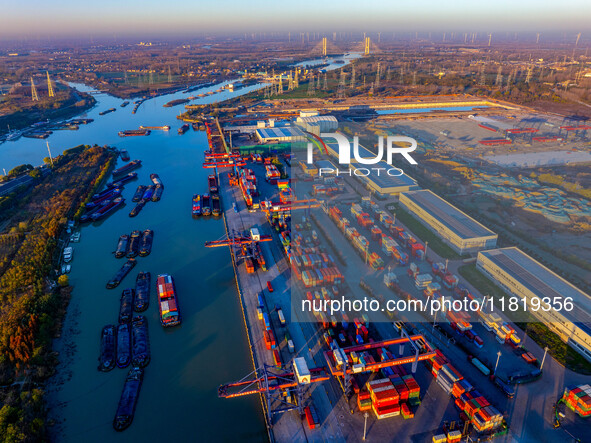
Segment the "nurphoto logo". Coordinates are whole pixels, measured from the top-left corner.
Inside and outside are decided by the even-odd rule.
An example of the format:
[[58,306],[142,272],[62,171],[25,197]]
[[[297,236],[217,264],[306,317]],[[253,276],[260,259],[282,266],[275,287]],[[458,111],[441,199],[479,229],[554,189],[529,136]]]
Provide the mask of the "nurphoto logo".
[[[321,139],[332,138],[336,140],[338,144],[338,158],[339,164],[351,164],[351,152],[352,150],[354,159],[358,163],[364,165],[375,165],[384,160],[384,150],[386,155],[386,162],[392,166],[393,158],[394,154],[401,154],[411,165],[418,165],[410,153],[416,150],[417,146],[416,140],[410,137],[402,136],[396,136],[378,137],[378,154],[373,158],[364,158],[359,155],[359,139],[356,135],[353,139],[353,148],[351,151],[351,143],[346,136],[340,133],[320,133]],[[402,170],[393,166],[392,168],[355,168],[353,171],[354,175],[362,176],[367,176],[373,171],[380,175],[380,171],[384,171],[391,176],[400,176],[404,174]],[[328,174],[342,174],[351,175],[351,169],[343,171],[332,168],[319,168],[319,175]],[[307,148],[307,164],[313,163],[313,143],[308,143]],[[399,146],[400,143],[409,144],[409,146]]]

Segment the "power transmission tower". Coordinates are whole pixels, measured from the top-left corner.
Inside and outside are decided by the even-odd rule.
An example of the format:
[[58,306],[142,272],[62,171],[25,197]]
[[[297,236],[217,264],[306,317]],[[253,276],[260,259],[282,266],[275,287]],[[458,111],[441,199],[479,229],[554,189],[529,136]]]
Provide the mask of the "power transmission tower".
[[321,88],[321,76],[319,73],[316,86],[316,89],[320,90]]
[[284,90],[283,92],[283,82],[281,76],[279,79],[278,89],[278,93],[279,95],[283,94]]
[[325,73],[324,75],[323,90],[327,90],[327,74]]
[[485,66],[483,65],[482,64],[481,69],[479,84],[481,86],[485,86],[486,84]]
[[149,75],[149,84],[152,85],[154,83],[153,78],[153,72],[150,68]]
[[298,88],[299,86],[299,73],[297,69],[296,69],[295,73],[294,84],[294,88]]
[[168,69],[168,83],[172,83],[171,69],[169,64]]
[[327,56],[327,38],[325,37],[323,37],[322,42],[322,56],[325,57]]
[[391,69],[389,66],[386,73],[386,81],[388,81],[388,83],[391,79]]
[[351,80],[350,86],[353,90],[355,87],[355,78],[356,74],[355,70],[355,66],[354,63],[352,67]]
[[417,72],[415,71],[413,71],[413,75],[412,86],[416,86],[416,76]]
[[126,69],[124,72],[124,83],[127,84],[128,84],[128,74]]
[[314,88],[315,80],[313,74],[310,78],[308,83],[309,83],[307,94],[309,96],[311,96],[315,94],[315,86]]
[[48,71],[46,71],[47,76],[48,94],[49,97],[53,97],[55,96],[54,91],[51,80],[50,79]]
[[31,89],[32,101],[39,101],[39,99],[36,87],[35,86],[32,76],[31,77]]
[[530,66],[529,65],[527,71],[526,76],[525,83],[528,84],[530,83],[532,76],[533,72],[533,68]]
[[578,33],[577,36],[575,44],[575,46],[579,46],[578,45],[581,35],[581,33]]
[[488,44],[489,48],[491,46],[492,38],[492,33],[490,33],[489,36]]
[[503,78],[502,73],[502,66],[499,66],[495,83],[496,86],[502,87]]
[[364,55],[366,55],[366,56],[370,54],[370,37],[365,37],[365,42]]
[[378,62],[376,76],[375,83],[375,87],[378,88],[379,88],[380,79],[381,71],[381,67],[380,62]]

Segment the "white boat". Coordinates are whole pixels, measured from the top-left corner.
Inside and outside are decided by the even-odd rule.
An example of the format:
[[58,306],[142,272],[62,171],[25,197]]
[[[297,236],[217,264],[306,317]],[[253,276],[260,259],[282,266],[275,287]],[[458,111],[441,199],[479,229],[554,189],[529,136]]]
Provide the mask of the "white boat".
[[61,274],[65,274],[66,272],[66,265],[62,265],[61,272]]
[[68,263],[72,260],[73,252],[73,248],[71,247],[67,247],[64,249],[63,256],[64,260],[67,264]]
[[66,267],[65,271],[67,272],[65,273],[70,273],[71,269],[71,265],[69,264],[67,264]]

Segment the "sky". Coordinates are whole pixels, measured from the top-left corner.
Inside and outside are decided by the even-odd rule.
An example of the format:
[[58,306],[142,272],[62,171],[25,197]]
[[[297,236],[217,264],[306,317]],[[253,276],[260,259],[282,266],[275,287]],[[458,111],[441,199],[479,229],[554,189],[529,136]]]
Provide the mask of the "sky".
[[0,37],[88,35],[136,35],[225,33],[289,31],[332,32],[398,31],[530,32],[559,31],[580,32],[591,31],[591,2],[587,0],[499,0],[493,1],[465,0],[304,0],[290,1],[248,0],[177,0],[173,1],[137,0],[99,0],[90,2],[82,0],[0,0]]

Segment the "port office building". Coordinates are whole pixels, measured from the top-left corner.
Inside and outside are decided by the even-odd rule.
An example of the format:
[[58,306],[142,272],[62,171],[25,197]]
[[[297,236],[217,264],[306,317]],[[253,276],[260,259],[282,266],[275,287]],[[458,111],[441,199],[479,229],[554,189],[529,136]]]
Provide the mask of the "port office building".
[[[505,248],[482,251],[478,254],[477,267],[487,275],[500,287],[512,294],[526,300],[529,307],[528,311],[559,335],[562,340],[569,344],[587,360],[591,362],[591,296],[580,290],[526,254],[516,247]],[[573,307],[572,311],[534,309],[530,301],[536,297],[541,299],[548,297],[554,301],[556,297],[562,300],[566,297],[571,297],[573,301]]]
[[485,249],[491,249],[496,247],[498,235],[487,228],[428,189],[400,193],[400,205],[414,215],[427,227],[437,234],[447,244],[460,254],[475,252]]
[[[386,171],[392,169],[391,165],[384,161],[378,163],[373,165],[365,165],[354,161],[353,148],[351,145],[351,162],[350,167],[353,171],[355,177],[361,181],[368,189],[379,197],[390,195],[397,195],[403,192],[415,189],[419,189],[417,182],[412,178],[406,174],[398,175],[389,175]],[[359,156],[364,159],[371,159],[376,157],[376,154],[371,152],[360,144],[358,147]],[[325,143],[329,155],[338,159],[338,143]],[[344,164],[339,169],[347,169]],[[367,175],[367,169],[371,170]]]
[[298,127],[294,126],[284,126],[282,127],[273,127],[261,128],[256,130],[256,135],[260,143],[285,142],[289,143],[292,142],[303,142],[307,140],[307,138],[303,131]]

